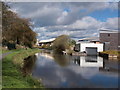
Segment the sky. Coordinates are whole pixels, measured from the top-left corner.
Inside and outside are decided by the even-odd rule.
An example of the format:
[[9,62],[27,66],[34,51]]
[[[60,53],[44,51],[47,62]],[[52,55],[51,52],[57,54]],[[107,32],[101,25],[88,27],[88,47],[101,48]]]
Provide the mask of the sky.
[[20,17],[29,18],[31,19],[31,23],[32,23],[34,27],[32,29],[38,34],[37,38],[40,40],[44,40],[48,39],[55,38],[63,34],[69,35],[72,38],[76,40],[78,40],[82,38],[97,37],[99,37],[99,31],[102,27],[102,29],[107,29],[118,30],[118,18],[119,20],[118,13],[118,3],[116,2],[10,2],[12,3],[8,3],[12,10],[13,11],[17,13]]

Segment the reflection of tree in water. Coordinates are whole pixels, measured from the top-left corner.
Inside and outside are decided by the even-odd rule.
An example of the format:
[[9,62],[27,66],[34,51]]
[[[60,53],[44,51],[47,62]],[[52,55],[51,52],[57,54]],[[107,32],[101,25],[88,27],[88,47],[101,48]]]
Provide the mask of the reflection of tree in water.
[[35,64],[36,59],[36,55],[31,55],[33,56],[30,56],[24,59],[24,64],[22,70],[23,76],[24,76],[28,75],[32,73],[32,70]]
[[57,54],[53,53],[53,57],[55,61],[56,62],[61,66],[67,66],[68,65],[70,60],[70,56],[69,55]]

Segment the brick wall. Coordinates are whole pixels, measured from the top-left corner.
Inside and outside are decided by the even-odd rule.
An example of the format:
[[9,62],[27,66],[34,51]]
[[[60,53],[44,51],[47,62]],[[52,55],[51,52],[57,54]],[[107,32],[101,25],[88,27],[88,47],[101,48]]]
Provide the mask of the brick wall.
[[120,48],[117,47],[120,46],[120,42],[119,37],[120,39],[120,33],[100,33],[100,42],[104,43],[105,42],[110,42],[110,44],[109,49],[112,50],[120,50]]

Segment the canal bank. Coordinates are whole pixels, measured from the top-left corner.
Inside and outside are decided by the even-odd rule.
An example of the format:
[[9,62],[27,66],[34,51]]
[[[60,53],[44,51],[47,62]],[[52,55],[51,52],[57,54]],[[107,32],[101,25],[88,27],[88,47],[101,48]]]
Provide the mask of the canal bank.
[[3,60],[2,63],[2,88],[43,88],[43,87],[39,80],[36,80],[31,77],[31,75],[26,76],[24,77],[21,71],[21,69],[24,64],[23,61],[24,63],[24,58],[25,58],[38,52],[40,52],[40,50],[38,49],[27,49],[29,50],[22,49],[18,49],[20,50],[16,50],[12,53],[8,55],[4,58],[1,60]]
[[110,50],[106,50],[108,51],[99,52],[99,56],[107,58],[111,60],[118,60],[119,62],[120,58],[120,51]]

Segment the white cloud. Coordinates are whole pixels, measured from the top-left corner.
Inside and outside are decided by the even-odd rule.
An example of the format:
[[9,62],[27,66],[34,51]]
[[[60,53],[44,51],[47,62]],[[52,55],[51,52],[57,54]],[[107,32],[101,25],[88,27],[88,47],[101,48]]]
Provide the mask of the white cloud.
[[61,16],[59,18],[58,16],[57,23],[59,24],[63,22],[64,22],[65,18],[67,17],[68,13],[67,11],[63,11]]
[[120,18],[116,18],[118,17],[114,18],[108,18],[106,22],[103,23],[103,27],[105,28],[114,29],[118,30],[118,26],[119,22],[118,24],[118,19],[120,19]]
[[100,27],[101,26],[101,22],[96,20],[95,18],[88,16],[87,17],[83,17],[81,20],[77,20],[76,22],[71,25],[70,26],[74,28],[85,29],[96,29]]
[[37,29],[39,31],[36,31],[41,33],[43,37],[42,38],[40,37],[41,39],[45,39],[54,38],[60,35],[64,34],[69,35],[73,38],[75,39],[79,39],[83,37],[95,37],[99,36],[99,32],[100,28],[112,29],[114,29],[112,30],[117,29],[118,25],[118,18],[110,18],[105,22],[101,22],[92,17],[88,16],[75,21],[73,24],[65,25],[59,25],[53,26],[41,27]]
[[[105,8],[113,9],[117,9],[118,7],[117,3],[112,3],[98,2],[100,3],[94,2],[65,2],[66,3],[58,2],[59,3],[55,2],[56,3],[48,2],[44,3],[42,2],[38,2],[34,3],[30,2],[26,3],[23,2],[19,3],[12,3],[10,4],[11,8],[17,12],[19,14],[24,17],[30,18],[34,21],[36,26],[43,26],[56,25],[60,24],[58,25],[71,24],[75,22],[75,21],[94,11],[98,10],[107,9]],[[70,10],[69,12],[63,10],[66,8]],[[80,12],[81,10],[85,10],[85,12]]]
[[26,3],[20,2],[22,3],[14,3],[10,4],[11,8],[23,17],[31,18],[31,19],[34,23],[35,26],[34,31],[38,33],[39,36],[37,37],[40,39],[48,39],[56,37],[62,34],[66,34],[71,36],[72,38],[76,38],[78,39],[82,37],[87,37],[98,36],[99,29],[101,28],[105,28],[116,29],[118,26],[117,18],[110,18],[105,22],[98,21],[98,20],[92,17],[86,15],[98,10],[110,9],[115,10],[113,9],[118,9],[118,3],[111,3],[105,2],[107,3],[101,2],[98,3],[94,2],[70,2],[63,3],[61,2],[54,2],[56,3],[48,2],[45,3],[41,2],[34,3],[32,2]]
[[35,27],[34,30],[35,32],[39,32],[40,31],[45,32],[47,29],[44,27]]

